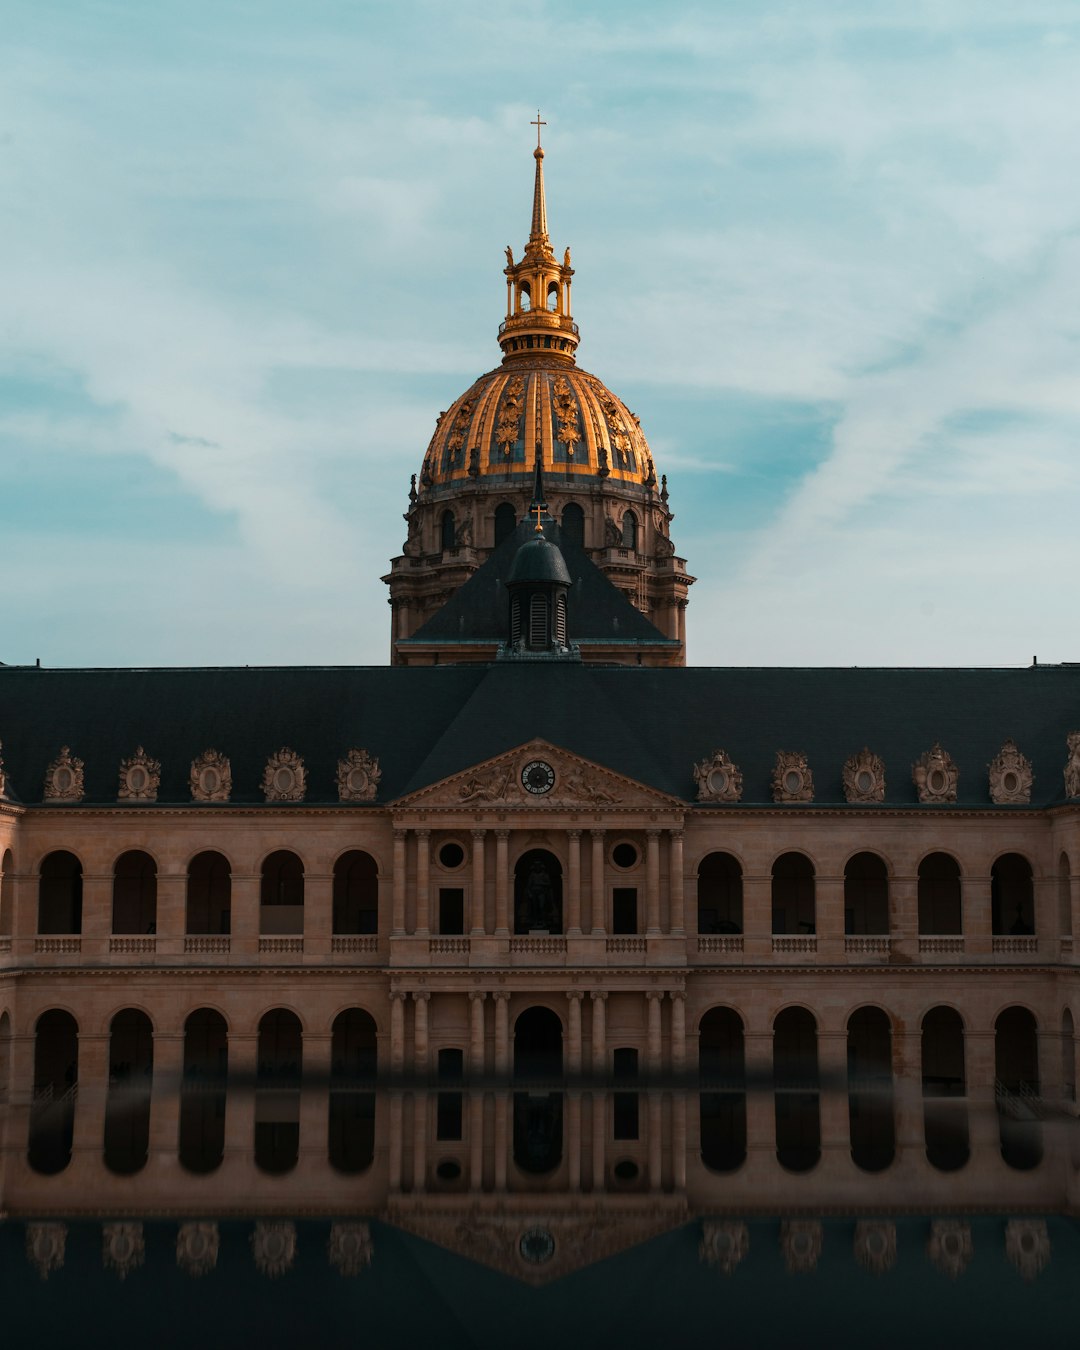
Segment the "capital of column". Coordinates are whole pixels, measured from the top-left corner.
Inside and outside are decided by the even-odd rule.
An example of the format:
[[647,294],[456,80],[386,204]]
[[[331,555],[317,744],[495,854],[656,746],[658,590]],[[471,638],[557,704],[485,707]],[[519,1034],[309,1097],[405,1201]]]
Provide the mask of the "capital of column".
[[414,832],[418,839],[427,840],[430,836],[431,832],[430,828],[418,828],[414,830]]
[[481,841],[486,837],[487,830],[483,828],[476,828],[471,830],[471,834],[474,840]]
[[512,832],[508,829],[500,829],[496,828],[494,832],[496,839],[506,841]]
[[571,1002],[581,1002],[584,996],[583,991],[567,991],[566,994],[567,999]]
[[595,839],[603,840],[606,834],[606,830],[603,828],[591,828],[589,832],[591,837]]
[[651,827],[645,830],[645,832],[648,839],[655,841],[659,839],[662,833],[661,828]]
[[395,843],[404,843],[407,839],[410,830],[406,827],[395,827],[393,830],[393,838]]
[[430,991],[413,991],[411,996],[415,1002],[425,1002],[429,1001],[431,996]]
[[668,992],[668,996],[673,1002],[685,1002],[686,994],[684,990],[673,990]]
[[398,990],[390,990],[389,997],[392,1003],[398,1002],[403,1003],[410,996],[406,992]]
[[491,996],[496,1002],[509,1002],[511,995],[508,991],[503,991],[492,991]]
[[579,829],[572,829],[567,831],[567,835],[569,839],[578,840],[582,837],[583,831]]
[[603,1002],[607,1000],[608,996],[608,991],[591,991],[590,996],[594,1002]]
[[487,991],[481,990],[473,990],[469,992],[469,1000],[474,1003],[483,1001],[487,996]]
[[684,838],[684,830],[681,828],[673,828],[668,831],[670,839],[674,841],[682,841]]
[[665,992],[652,990],[646,992],[647,999],[651,1002],[659,1002],[663,1000],[665,996]]

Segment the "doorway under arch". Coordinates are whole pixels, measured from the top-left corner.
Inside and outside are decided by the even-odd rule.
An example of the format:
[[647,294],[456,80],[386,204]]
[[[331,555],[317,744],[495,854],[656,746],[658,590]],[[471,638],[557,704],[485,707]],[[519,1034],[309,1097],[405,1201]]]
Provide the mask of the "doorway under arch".
[[514,1094],[513,1154],[515,1163],[522,1171],[534,1175],[544,1175],[553,1171],[562,1160],[562,1091],[542,1091],[543,1085],[560,1082],[562,1075],[562,1022],[550,1008],[535,1006],[522,1012],[515,1023],[514,1038],[514,1080],[519,1089]]

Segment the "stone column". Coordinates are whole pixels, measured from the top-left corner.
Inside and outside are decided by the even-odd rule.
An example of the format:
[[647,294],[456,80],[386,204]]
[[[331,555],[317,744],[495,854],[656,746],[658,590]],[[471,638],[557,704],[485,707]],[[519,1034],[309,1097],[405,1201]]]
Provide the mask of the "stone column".
[[592,846],[591,851],[591,930],[593,936],[604,936],[606,931],[605,912],[605,899],[604,848],[605,832],[601,829],[592,829],[590,833]]
[[819,1028],[817,1041],[818,1051],[819,1103],[822,1162],[834,1171],[845,1171],[850,1166],[850,1108],[847,1067],[847,1029],[831,1029]]
[[0,1129],[7,1161],[5,1167],[5,1182],[10,1173],[8,1169],[12,1162],[24,1160],[28,1144],[31,1104],[33,1099],[35,1035],[31,1032],[23,1035],[12,1035],[10,1044],[11,1054],[8,1084],[8,1105],[6,1117],[0,1116]]
[[844,954],[845,912],[844,878],[842,874],[822,874],[815,877],[815,926],[817,938],[817,952],[820,960],[841,960]]
[[509,887],[508,859],[508,848],[509,830],[498,828],[495,832],[496,840],[496,873],[495,884],[496,906],[496,937],[509,937],[508,915],[509,907],[508,893]]
[[685,1191],[686,1181],[687,1128],[686,1051],[685,996],[683,991],[671,991],[671,1068],[675,1083],[672,1104],[673,1137],[672,1142],[672,1178],[675,1191]]
[[989,1169],[992,1176],[1000,1161],[1000,1139],[995,1088],[996,1078],[995,1034],[993,1028],[983,1029],[966,1028],[964,1034],[966,1089],[971,1149],[970,1168]]
[[566,996],[568,1000],[568,1044],[567,1067],[570,1078],[575,1080],[580,1077],[583,1065],[582,1046],[582,1005],[583,993],[579,991],[569,991]]
[[182,955],[183,947],[183,938],[186,931],[186,873],[163,873],[158,875],[155,926],[157,940],[156,947],[159,953],[169,952]]
[[921,1031],[916,1023],[906,1025],[904,1030],[893,1034],[893,1083],[897,1158],[902,1167],[910,1171],[920,1167],[925,1157],[925,1140],[921,1061],[922,1039]]
[[992,924],[991,879],[988,872],[984,874],[966,875],[962,878],[962,918],[966,955],[989,955],[992,951]]
[[430,829],[419,829],[415,831],[417,841],[416,884],[416,921],[415,932],[416,936],[426,938],[430,935]]
[[918,956],[918,879],[916,875],[896,875],[890,879],[890,931],[893,949],[911,960]]
[[684,835],[682,830],[670,830],[669,835],[669,882],[670,904],[670,929],[673,936],[685,937],[684,869]]
[[407,995],[400,990],[392,990],[389,995],[390,1001],[390,1065],[391,1075],[389,1109],[389,1141],[388,1184],[391,1192],[400,1192],[402,1185],[403,1157],[403,1095],[399,1084],[404,1066],[405,1038],[405,1002]]
[[[1080,872],[1073,872],[1070,876],[1069,884],[1070,890],[1070,908],[1071,914],[1070,931],[1073,936],[1073,961],[1080,957]],[[1075,853],[1070,853],[1070,858],[1075,857]]]
[[299,1123],[299,1164],[307,1170],[309,1176],[321,1178],[325,1174],[329,1145],[329,1086],[331,1063],[332,1034],[328,1031],[303,1035],[303,1057]]
[[771,1086],[773,1077],[773,1035],[771,1027],[756,1028],[750,1025],[744,1034],[747,1080],[746,1108],[748,1165],[760,1181],[766,1178],[773,1179],[777,1176],[775,1112],[774,1093]]
[[580,850],[581,830],[568,830],[568,884],[569,894],[567,936],[581,936],[581,879]]
[[75,1108],[72,1151],[73,1161],[91,1169],[102,1162],[104,1148],[104,1127],[109,1079],[109,1033],[89,1034],[79,1032],[78,1037],[78,1087]]
[[646,896],[647,936],[659,936],[661,932],[660,923],[660,844],[661,830],[649,828],[646,832],[647,841],[646,852]]
[[407,857],[406,848],[408,833],[406,829],[394,829],[393,834],[392,910],[392,936],[403,936],[405,932],[405,910]]
[[484,936],[486,929],[485,896],[485,842],[486,830],[475,828],[472,832],[473,846],[472,865],[471,925],[470,930],[472,936]]
[[160,1173],[174,1171],[178,1164],[179,1126],[184,1050],[184,1035],[182,1030],[171,1032],[153,1032],[153,1070],[151,1084],[151,1102],[148,1151],[150,1164]]
[[470,1148],[469,1181],[470,1190],[479,1191],[482,1187],[483,1151],[483,1094],[478,1084],[485,1071],[485,991],[472,990],[469,994],[470,1003],[469,1108],[469,1136]]
[[[648,1166],[649,1186],[654,1192],[662,1188],[662,1095],[655,1082],[662,1071],[662,1008],[663,992],[649,991],[646,996],[648,1003],[648,1031],[647,1036]],[[654,846],[650,843],[650,853]]]
[[591,1071],[594,1082],[591,1098],[592,1110],[592,1189],[596,1192],[605,1191],[606,1131],[607,1103],[606,1085],[608,1076],[605,1002],[608,994],[603,991],[593,991],[591,995],[592,1013]]
[[426,1170],[428,1123],[429,1027],[429,1006],[430,994],[426,991],[414,991],[412,995],[414,1007],[414,1030],[413,1039],[414,1057],[413,1068],[418,1084],[414,1097],[413,1128],[413,1192],[426,1190]]
[[252,958],[257,955],[260,915],[261,873],[240,874],[234,872],[231,879],[230,912],[230,949],[233,954]]
[[228,1035],[228,1071],[226,1095],[226,1114],[224,1136],[224,1164],[231,1172],[247,1172],[252,1170],[254,1157],[255,1094],[258,1047],[257,1031],[242,1032],[230,1031]]
[[112,932],[112,901],[113,879],[112,874],[88,873],[83,876],[82,907],[82,949],[84,954],[106,954],[108,950],[108,939]]

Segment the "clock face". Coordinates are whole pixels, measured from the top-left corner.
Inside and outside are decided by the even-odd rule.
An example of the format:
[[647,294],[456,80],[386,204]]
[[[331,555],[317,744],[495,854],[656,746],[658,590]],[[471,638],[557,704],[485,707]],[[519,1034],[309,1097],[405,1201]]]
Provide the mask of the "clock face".
[[534,760],[525,765],[521,773],[521,783],[525,790],[535,795],[541,795],[550,791],[555,784],[555,771],[551,765],[541,760]]

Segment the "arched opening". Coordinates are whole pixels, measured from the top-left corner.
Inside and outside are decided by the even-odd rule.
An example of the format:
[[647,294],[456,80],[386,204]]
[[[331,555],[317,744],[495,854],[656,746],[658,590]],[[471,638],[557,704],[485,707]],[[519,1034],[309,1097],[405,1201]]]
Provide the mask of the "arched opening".
[[636,551],[638,544],[638,520],[632,511],[628,511],[623,515],[621,533],[621,544],[624,549]]
[[895,1150],[891,1025],[887,1014],[879,1008],[863,1007],[853,1012],[848,1021],[847,1053],[848,1067],[848,1092],[851,1156],[856,1166],[865,1171],[881,1171],[893,1161]]
[[995,1064],[1001,1155],[1008,1166],[1023,1170],[1035,1167],[1043,1157],[1039,1105],[1038,1045],[1036,1020],[1030,1010],[1015,1006],[1005,1009],[995,1022]]
[[1031,935],[1035,934],[1032,868],[1026,858],[1016,853],[1007,853],[996,859],[991,870],[991,895],[992,931],[994,935]]
[[547,307],[548,311],[553,313],[558,311],[559,305],[559,284],[555,281],[549,281],[547,288]]
[[278,850],[268,856],[262,864],[260,899],[260,935],[302,935],[304,928],[304,865],[297,855],[287,850]]
[[328,1140],[329,1161],[336,1170],[349,1174],[362,1172],[371,1165],[374,1157],[375,1131],[375,1084],[377,1069],[377,1028],[372,1015],[360,1007],[343,1010],[335,1019],[332,1028]]
[[157,875],[155,861],[146,853],[138,849],[122,853],[114,865],[113,886],[112,933],[117,934],[152,934],[156,932]]
[[565,506],[562,515],[562,534],[565,541],[579,548],[584,549],[584,534],[585,518],[583,509],[579,504],[571,502]]
[[1065,1009],[1062,1014],[1061,1033],[1061,1059],[1063,1095],[1066,1101],[1076,1102],[1075,1044],[1073,1016],[1070,1009]]
[[1062,852],[1059,859],[1058,884],[1059,935],[1064,936],[1072,936],[1072,918],[1070,869],[1070,862],[1067,854]]
[[820,1159],[820,1092],[815,1018],[806,1008],[791,1007],[780,1012],[774,1021],[773,1062],[776,1145],[777,1160],[787,1171],[802,1172],[812,1169]]
[[0,936],[10,936],[13,932],[14,904],[14,862],[11,850],[5,850],[0,861]]
[[816,933],[814,868],[809,858],[800,853],[788,852],[776,859],[772,868],[772,934],[808,935]]
[[741,1166],[746,1156],[746,1095],[744,1029],[742,1019],[732,1008],[711,1008],[701,1020],[699,1031],[700,1121],[700,1143],[702,1162],[713,1172],[730,1172]]
[[518,291],[518,308],[519,312],[528,312],[531,308],[532,301],[530,284],[527,281],[519,282]]
[[952,1171],[964,1166],[970,1157],[968,1116],[967,1112],[964,1034],[962,1019],[954,1009],[940,1006],[929,1010],[923,1018],[921,1037],[922,1083],[924,1105],[924,1132],[926,1156],[932,1166],[942,1171]]
[[181,1091],[179,1133],[179,1161],[186,1170],[199,1174],[209,1173],[220,1165],[224,1152],[226,1099],[228,1064],[228,1033],[224,1017],[217,1010],[202,1008],[192,1012],[185,1021],[183,1075]]
[[514,1097],[513,1153],[515,1163],[522,1171],[535,1175],[547,1174],[558,1166],[562,1157],[562,1093],[558,1091],[541,1091],[542,1085],[562,1081],[562,1025],[557,1015],[548,1008],[536,1006],[526,1010],[516,1019],[514,1035],[514,1082],[527,1090],[515,1090]]
[[185,932],[190,935],[229,935],[231,926],[231,870],[229,862],[220,852],[203,851],[190,861],[187,875]]
[[562,916],[562,873],[560,861],[548,850],[534,849],[526,852],[518,859],[515,869],[515,933],[558,934],[563,931]]
[[125,1009],[115,1015],[110,1026],[109,1055],[109,1077],[104,1126],[104,1162],[109,1171],[123,1175],[133,1174],[145,1166],[148,1157],[153,1059],[153,1029],[149,1017],[139,1009]]
[[740,934],[743,930],[742,870],[738,860],[728,853],[716,852],[707,855],[699,864],[697,888],[698,930],[700,934]]
[[918,919],[920,935],[949,935],[958,936],[962,934],[961,876],[959,863],[947,853],[935,852],[921,860],[918,871]]
[[295,1167],[298,1156],[300,1097],[302,1066],[302,1032],[299,1018],[289,1010],[279,1008],[269,1011],[260,1019],[258,1033],[255,1126],[255,1163],[260,1169],[271,1174],[285,1173]]
[[494,515],[494,543],[497,547],[502,541],[513,534],[517,525],[515,508],[512,504],[503,502],[497,506]]
[[75,854],[61,850],[49,854],[41,864],[39,881],[38,934],[81,934],[82,902],[82,871],[81,864]]
[[453,512],[446,509],[442,514],[440,524],[440,545],[443,552],[452,551],[456,546],[456,524]]
[[378,929],[378,869],[374,858],[366,852],[355,850],[343,854],[335,863],[333,878],[333,935],[376,934]]
[[885,862],[876,854],[869,852],[859,852],[846,863],[844,877],[845,935],[886,935],[889,931],[889,909],[888,876]]
[[78,1029],[74,1018],[66,1011],[54,1009],[41,1014],[35,1026],[33,1099],[30,1114],[28,1149],[28,1163],[34,1171],[48,1175],[62,1171],[70,1163],[78,1079]]

